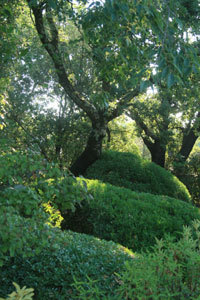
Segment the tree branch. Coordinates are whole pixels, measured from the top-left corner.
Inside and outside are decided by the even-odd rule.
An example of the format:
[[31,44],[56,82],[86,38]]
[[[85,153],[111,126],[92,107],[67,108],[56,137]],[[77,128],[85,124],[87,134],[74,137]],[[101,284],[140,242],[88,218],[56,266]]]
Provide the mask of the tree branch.
[[110,121],[117,117],[121,115],[122,111],[130,105],[130,103],[129,102],[134,98],[140,94],[140,88],[138,87],[137,86],[134,90],[128,93],[120,99],[118,101],[115,108],[111,109],[108,113],[107,117],[108,121]]
[[134,112],[130,112],[129,110],[129,114],[127,111],[126,113],[131,119],[135,120],[135,121],[138,125],[145,133],[147,136],[154,140],[154,143],[158,138],[149,128],[143,121],[142,119],[137,112],[137,111],[134,110]]
[[[81,95],[74,88],[69,79],[63,64],[61,53],[60,53],[58,44],[59,44],[58,32],[56,27],[51,13],[48,9],[46,14],[48,26],[51,34],[51,39],[49,38],[44,25],[44,17],[43,8],[39,6],[30,6],[33,12],[35,19],[35,26],[42,44],[50,56],[54,64],[60,85],[62,86],[66,93],[72,100],[75,104],[81,108],[91,119],[95,119],[96,114],[96,110],[94,106],[90,103]],[[30,5],[31,0],[27,0],[28,4]]]

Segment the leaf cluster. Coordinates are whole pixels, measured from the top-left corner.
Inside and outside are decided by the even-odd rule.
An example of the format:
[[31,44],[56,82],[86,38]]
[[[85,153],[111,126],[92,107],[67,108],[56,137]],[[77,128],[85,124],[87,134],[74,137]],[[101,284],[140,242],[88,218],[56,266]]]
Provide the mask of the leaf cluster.
[[40,252],[43,247],[49,242],[49,226],[46,224],[59,225],[62,219],[57,211],[58,207],[63,210],[68,209],[74,209],[76,203],[80,203],[83,199],[87,198],[87,191],[85,185],[77,183],[74,177],[70,176],[68,172],[61,171],[56,165],[50,164],[38,155],[31,153],[24,154],[18,153],[10,153],[1,155],[0,160],[0,197],[1,201],[0,208],[0,264],[2,265],[8,255],[13,256],[17,253],[22,253],[24,256],[33,254],[33,251]]
[[34,289],[30,288],[27,289],[25,285],[23,288],[18,287],[20,286],[14,282],[13,283],[14,287],[15,285],[16,291],[11,293],[6,299],[0,298],[0,300],[18,300],[16,299],[21,300],[31,300],[34,295],[33,290]]

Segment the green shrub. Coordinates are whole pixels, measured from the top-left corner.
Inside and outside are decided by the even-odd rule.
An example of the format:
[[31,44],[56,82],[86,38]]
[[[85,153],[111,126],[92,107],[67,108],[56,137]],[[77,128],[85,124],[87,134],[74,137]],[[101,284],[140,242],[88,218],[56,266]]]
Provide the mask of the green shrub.
[[48,226],[45,224],[58,225],[61,220],[59,213],[57,212],[57,208],[66,209],[75,209],[75,204],[86,198],[87,194],[83,184],[78,183],[77,180],[66,172],[60,170],[56,165],[48,163],[38,155],[16,153],[1,154],[0,159],[0,265],[2,265],[5,257],[8,255],[14,256],[15,252],[25,255],[32,255],[32,249],[41,250],[44,245],[48,242]]
[[139,156],[135,154],[118,152],[108,151],[103,153],[102,157],[98,160],[91,166],[88,169],[85,176],[88,178],[102,180],[103,182],[107,182],[117,186],[124,187],[128,188],[134,191],[150,193],[160,195],[165,195],[185,201],[190,203],[191,199],[189,192],[186,187],[173,175],[169,172],[155,164],[143,159]]
[[122,275],[119,276],[120,287],[116,288],[114,297],[111,293],[108,293],[102,289],[92,280],[84,282],[76,282],[76,287],[80,292],[79,300],[94,299],[125,300],[136,299],[155,300],[153,299],[169,300],[173,299],[182,300],[187,299],[200,300],[200,258],[199,254],[200,250],[200,233],[199,229],[200,224],[195,223],[197,238],[195,239],[191,233],[191,228],[184,228],[183,236],[178,242],[174,242],[170,236],[165,241],[157,241],[157,243],[150,253],[141,255],[138,258],[126,263],[126,268]]
[[58,300],[74,299],[77,295],[77,291],[72,285],[74,282],[74,277],[80,281],[86,281],[88,277],[95,281],[100,279],[99,288],[109,292],[119,284],[115,272],[119,273],[123,270],[124,262],[133,259],[133,254],[127,249],[119,245],[82,234],[70,232],[61,232],[61,229],[52,228],[50,234],[50,238],[52,242],[48,247],[44,248],[40,254],[24,258],[21,256],[8,257],[5,263],[0,269],[0,297],[5,297],[12,289],[11,284],[13,280],[21,286],[31,286],[34,290],[34,300],[60,299]]
[[88,202],[82,203],[81,207],[77,208],[74,214],[70,212],[63,214],[64,220],[61,226],[65,228],[80,232],[88,233],[107,240],[112,240],[136,251],[146,249],[155,244],[155,237],[162,238],[166,234],[171,234],[177,238],[179,237],[182,230],[182,226],[191,224],[192,220],[196,219],[200,219],[200,215],[197,208],[188,203],[165,196],[161,196],[144,193],[137,193],[127,189],[113,186],[109,184],[102,183],[96,180],[86,180],[89,193],[94,197]]

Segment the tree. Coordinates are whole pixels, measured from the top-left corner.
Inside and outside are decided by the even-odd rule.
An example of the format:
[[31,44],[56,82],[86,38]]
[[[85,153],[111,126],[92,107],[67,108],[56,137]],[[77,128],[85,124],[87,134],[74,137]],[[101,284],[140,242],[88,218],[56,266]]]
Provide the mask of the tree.
[[[90,164],[94,162],[101,154],[102,141],[105,136],[108,122],[121,114],[129,101],[147,88],[150,82],[146,81],[152,69],[151,65],[156,59],[158,68],[163,68],[163,64],[168,66],[167,80],[172,84],[173,72],[179,63],[175,66],[172,58],[180,56],[177,49],[182,47],[180,35],[181,28],[177,26],[178,21],[177,14],[180,10],[180,4],[176,2],[176,12],[172,14],[171,3],[161,4],[150,1],[142,1],[138,4],[131,1],[107,1],[102,5],[98,1],[90,5],[88,9],[79,7],[74,9],[72,3],[60,1],[38,1],[27,0],[35,19],[35,25],[42,44],[52,59],[59,83],[64,90],[69,99],[85,112],[91,121],[92,127],[85,150],[71,167],[72,172],[76,175],[84,172]],[[72,73],[73,55],[68,56],[68,51],[69,42],[61,41],[60,35],[64,32],[63,25],[67,26],[72,20],[80,34],[77,46],[81,44],[87,56],[82,62],[89,62],[90,66],[88,74],[82,74],[82,69]],[[86,90],[78,90],[78,84],[84,75],[92,85]],[[185,56],[191,55],[191,49],[185,47]],[[174,41],[180,42],[174,50]],[[165,39],[170,33],[170,39]],[[67,55],[62,52],[64,48]],[[177,74],[176,80],[180,79]]]
[[172,161],[180,162],[184,162],[189,156],[200,132],[199,119],[200,115],[199,108],[199,82],[194,80],[190,80],[185,88],[176,85],[173,89],[168,89],[164,86],[161,87],[156,94],[148,96],[148,101],[142,97],[129,108],[127,112],[128,116],[135,120],[138,131],[151,154],[151,160],[164,168],[166,165],[166,158],[168,161],[168,166],[174,162]]

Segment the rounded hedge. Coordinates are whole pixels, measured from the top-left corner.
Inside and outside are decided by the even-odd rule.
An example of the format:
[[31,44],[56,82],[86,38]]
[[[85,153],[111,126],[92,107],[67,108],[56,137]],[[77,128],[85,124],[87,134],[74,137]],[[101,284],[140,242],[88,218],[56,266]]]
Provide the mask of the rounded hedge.
[[115,272],[119,273],[123,270],[124,262],[132,260],[134,256],[131,251],[123,247],[112,242],[108,242],[94,237],[72,232],[62,232],[58,229],[52,229],[50,236],[52,243],[37,255],[33,253],[33,256],[24,258],[21,256],[8,257],[4,264],[0,269],[0,297],[4,297],[13,291],[13,281],[22,286],[30,287],[34,289],[34,299],[39,300],[60,299],[58,300],[73,299],[78,299],[79,292],[73,285],[76,281],[79,282],[91,280],[97,282],[98,287],[108,292],[112,291],[119,284]]
[[88,168],[86,172],[85,176],[90,179],[97,179],[106,182],[110,183],[117,186],[128,188],[134,191],[143,192],[160,195],[165,195],[185,201],[190,203],[191,199],[190,195],[184,184],[178,180],[178,178],[173,175],[168,171],[157,165],[156,164],[143,159],[136,154],[121,152],[107,151],[102,154],[101,158]]
[[155,238],[163,238],[165,234],[170,234],[174,236],[178,239],[182,230],[183,225],[190,225],[193,219],[200,219],[200,215],[198,209],[189,203],[165,196],[161,196],[144,193],[137,193],[127,189],[106,184],[96,180],[86,180],[88,191],[93,198],[89,201],[82,202],[81,207],[78,207],[74,213],[69,211],[61,216],[65,218],[61,225],[63,229],[70,229],[79,232],[88,233],[101,238],[119,243],[126,247],[133,249],[135,251],[146,250],[155,244]]

